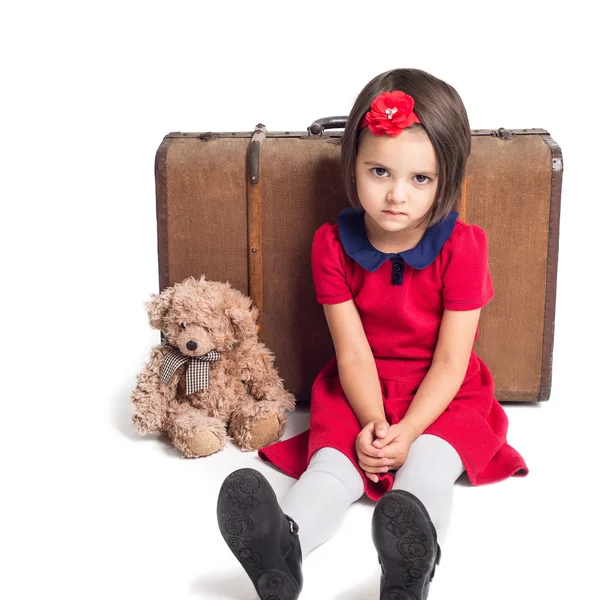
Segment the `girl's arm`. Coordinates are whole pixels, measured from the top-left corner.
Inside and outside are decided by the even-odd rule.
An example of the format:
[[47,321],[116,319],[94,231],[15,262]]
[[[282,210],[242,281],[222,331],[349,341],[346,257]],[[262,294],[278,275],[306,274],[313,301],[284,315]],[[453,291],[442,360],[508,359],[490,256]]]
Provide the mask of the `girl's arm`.
[[349,300],[338,304],[323,304],[325,315],[335,348],[340,381],[345,394],[362,427],[373,421],[386,421],[380,385],[377,371],[371,348],[366,337],[359,313],[353,300]]
[[446,309],[443,315],[431,367],[414,397],[402,423],[410,429],[415,439],[441,415],[453,399],[464,381],[470,358],[481,309],[456,311]]

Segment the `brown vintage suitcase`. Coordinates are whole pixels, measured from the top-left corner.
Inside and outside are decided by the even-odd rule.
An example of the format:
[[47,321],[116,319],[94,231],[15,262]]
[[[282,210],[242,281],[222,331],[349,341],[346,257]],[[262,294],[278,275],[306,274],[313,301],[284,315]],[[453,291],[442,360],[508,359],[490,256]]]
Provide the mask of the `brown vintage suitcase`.
[[[251,296],[261,312],[259,326],[262,341],[276,354],[276,364],[288,390],[300,401],[309,399],[314,378],[335,352],[321,306],[316,302],[311,271],[311,248],[314,231],[325,222],[335,222],[338,212],[348,206],[340,179],[340,144],[346,117],[332,117],[314,122],[305,132],[270,132],[260,123],[253,132],[169,133],[158,148],[155,162],[160,290],[191,276],[230,282],[232,286]],[[462,220],[482,226],[488,235],[490,269],[497,295],[482,311],[475,351],[486,363],[494,376],[496,398],[500,401],[546,401],[550,394],[556,288],[562,164],[561,149],[544,129],[499,130],[472,130],[472,148],[462,193],[456,207]]]

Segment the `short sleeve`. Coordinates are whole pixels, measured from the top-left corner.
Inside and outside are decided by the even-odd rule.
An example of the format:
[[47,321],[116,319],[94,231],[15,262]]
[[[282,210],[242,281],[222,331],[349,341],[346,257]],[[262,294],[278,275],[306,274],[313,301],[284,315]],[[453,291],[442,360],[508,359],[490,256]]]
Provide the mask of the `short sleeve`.
[[319,228],[314,235],[311,255],[312,269],[317,301],[322,304],[336,304],[352,299],[353,295],[346,279],[344,264],[344,250],[336,233],[337,229],[334,225],[327,223]]
[[443,292],[443,306],[451,310],[472,310],[485,306],[495,294],[488,264],[488,244],[486,232],[478,225],[465,225],[464,229],[453,242],[448,263],[442,276]]

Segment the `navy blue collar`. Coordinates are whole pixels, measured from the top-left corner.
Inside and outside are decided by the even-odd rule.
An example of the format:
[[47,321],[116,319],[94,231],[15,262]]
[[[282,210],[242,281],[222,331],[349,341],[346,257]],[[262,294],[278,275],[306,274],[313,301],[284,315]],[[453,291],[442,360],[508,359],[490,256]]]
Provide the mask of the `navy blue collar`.
[[338,228],[343,247],[347,254],[365,269],[372,272],[377,270],[385,261],[394,256],[399,255],[412,267],[416,269],[422,269],[430,265],[439,253],[443,245],[450,236],[454,228],[458,215],[458,211],[453,211],[443,220],[428,228],[420,241],[414,248],[398,253],[385,253],[378,250],[371,244],[366,234],[364,219],[364,212],[351,207],[341,211],[338,216]]

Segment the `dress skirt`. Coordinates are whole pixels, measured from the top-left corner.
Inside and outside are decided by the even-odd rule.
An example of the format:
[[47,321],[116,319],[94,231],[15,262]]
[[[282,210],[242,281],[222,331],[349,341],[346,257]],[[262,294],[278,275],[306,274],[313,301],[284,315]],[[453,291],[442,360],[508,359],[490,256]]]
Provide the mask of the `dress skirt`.
[[[484,362],[473,352],[466,376],[459,391],[443,413],[423,433],[438,436],[452,445],[462,459],[470,482],[474,485],[493,483],[514,476],[528,475],[528,468],[520,454],[506,442],[508,419],[502,407],[495,398],[492,375]],[[376,501],[392,488],[394,473],[380,473],[378,483],[369,480],[359,465],[354,443],[362,427],[345,396],[338,374],[335,356],[319,374],[314,382],[311,395],[310,426],[308,430],[291,438],[260,449],[257,453],[262,460],[271,462],[285,473],[297,479],[306,470],[313,454],[322,447],[336,448],[349,458],[362,476],[366,495]],[[406,378],[406,370],[402,368],[402,360],[376,359],[385,413],[389,425],[397,423],[404,417],[422,381],[423,375],[418,380]]]

